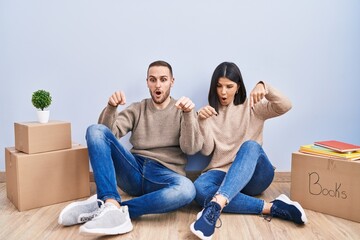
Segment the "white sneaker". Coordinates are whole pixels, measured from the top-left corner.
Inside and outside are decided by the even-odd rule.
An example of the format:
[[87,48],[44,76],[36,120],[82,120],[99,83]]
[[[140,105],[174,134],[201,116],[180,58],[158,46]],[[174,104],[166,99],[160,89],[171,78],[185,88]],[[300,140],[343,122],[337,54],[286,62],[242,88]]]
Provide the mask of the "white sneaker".
[[99,201],[103,204],[102,200],[98,200],[97,201],[97,196],[96,194],[85,200],[71,203],[64,208],[61,212],[58,219],[58,223],[65,226],[69,226],[86,222],[92,219],[99,208],[98,203],[98,201]]
[[131,231],[133,228],[129,215],[128,208],[127,206],[122,206],[119,208],[114,205],[115,204],[110,203],[106,203],[101,206],[96,215],[91,221],[89,221],[82,226],[81,226],[79,230],[81,234],[90,235],[112,235],[123,234]]

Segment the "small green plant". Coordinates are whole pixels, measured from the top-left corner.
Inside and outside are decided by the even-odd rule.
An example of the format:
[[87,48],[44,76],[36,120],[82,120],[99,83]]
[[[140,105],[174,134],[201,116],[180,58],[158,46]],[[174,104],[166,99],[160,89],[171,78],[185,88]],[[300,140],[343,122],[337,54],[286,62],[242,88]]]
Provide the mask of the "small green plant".
[[38,90],[34,92],[33,91],[32,98],[32,103],[35,108],[43,110],[51,105],[52,99],[50,93],[44,90]]

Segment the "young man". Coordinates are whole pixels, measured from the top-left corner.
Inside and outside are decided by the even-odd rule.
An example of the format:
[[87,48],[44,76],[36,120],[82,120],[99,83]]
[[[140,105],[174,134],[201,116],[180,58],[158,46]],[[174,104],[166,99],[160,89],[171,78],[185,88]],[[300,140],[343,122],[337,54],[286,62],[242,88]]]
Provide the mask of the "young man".
[[[121,234],[131,231],[133,227],[130,218],[136,218],[146,214],[164,213],[177,209],[190,203],[196,195],[194,184],[185,175],[186,154],[194,154],[201,149],[203,140],[199,128],[194,108],[194,104],[188,97],[182,97],[177,101],[170,96],[170,89],[175,84],[171,66],[165,61],[156,61],[149,65],[146,79],[151,97],[140,102],[134,103],[120,112],[117,112],[117,106],[126,104],[125,94],[121,91],[115,92],[109,99],[108,104],[99,117],[99,124],[90,126],[87,130],[86,137],[91,165],[94,173],[94,177],[97,187],[97,194],[85,201],[71,203],[63,209],[59,217],[59,224],[70,225],[86,222],[80,229],[80,233],[107,235]],[[134,146],[129,152],[117,139],[127,134],[131,132],[130,143]],[[123,203],[117,189],[117,185],[126,193],[136,197]]]

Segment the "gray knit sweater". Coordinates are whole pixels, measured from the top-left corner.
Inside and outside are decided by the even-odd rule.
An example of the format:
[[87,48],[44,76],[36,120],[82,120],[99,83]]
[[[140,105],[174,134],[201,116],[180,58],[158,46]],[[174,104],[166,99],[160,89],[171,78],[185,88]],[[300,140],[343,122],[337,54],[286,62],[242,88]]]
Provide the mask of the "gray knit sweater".
[[185,113],[175,107],[176,100],[172,99],[166,108],[161,110],[156,109],[152,100],[149,98],[132,104],[120,112],[118,112],[116,107],[109,105],[102,111],[98,122],[109,127],[116,137],[120,138],[131,131],[130,142],[133,147],[130,151],[134,154],[137,154],[157,161],[168,168],[185,176],[185,165],[187,162],[186,154],[192,155],[199,151],[202,146],[203,140],[196,117],[195,111]]
[[249,98],[242,104],[236,106],[232,103],[228,106],[220,106],[218,113],[218,115],[204,120],[199,119],[200,128],[204,138],[204,144],[201,152],[205,155],[212,155],[210,162],[204,171],[215,169],[227,172],[235,158],[236,154],[243,143],[248,140],[253,140],[262,145],[263,141],[263,129],[265,120],[282,115],[292,108],[290,100],[268,84],[264,82],[266,93],[265,98],[254,106],[251,110]]

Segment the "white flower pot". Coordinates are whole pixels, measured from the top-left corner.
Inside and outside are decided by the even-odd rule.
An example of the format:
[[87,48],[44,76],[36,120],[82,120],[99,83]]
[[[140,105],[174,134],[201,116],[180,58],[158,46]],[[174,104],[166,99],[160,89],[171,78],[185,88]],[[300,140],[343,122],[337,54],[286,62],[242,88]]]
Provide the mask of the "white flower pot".
[[38,121],[41,123],[47,123],[49,120],[50,111],[49,110],[43,111],[40,110],[38,111],[37,112]]

